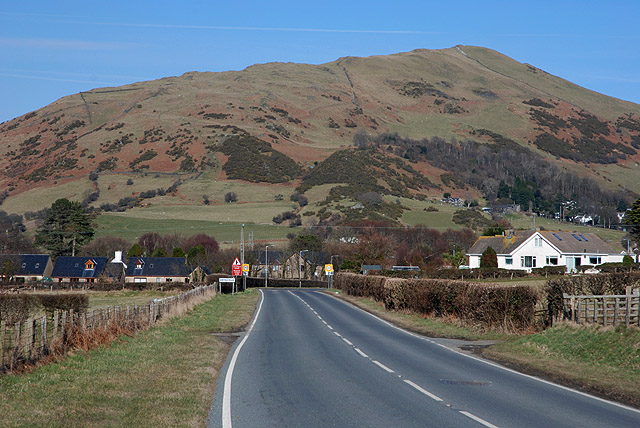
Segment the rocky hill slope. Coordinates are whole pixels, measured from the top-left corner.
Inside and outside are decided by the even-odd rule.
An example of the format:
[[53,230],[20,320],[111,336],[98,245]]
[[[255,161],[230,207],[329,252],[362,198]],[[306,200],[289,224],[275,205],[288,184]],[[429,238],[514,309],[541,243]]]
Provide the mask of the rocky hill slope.
[[[537,166],[551,165],[558,174],[569,174],[572,180],[588,178],[590,185],[609,193],[608,202],[640,192],[640,106],[592,92],[528,64],[523,64],[494,51],[480,47],[460,46],[441,50],[420,50],[392,55],[363,58],[347,57],[322,65],[270,63],[222,73],[193,73],[114,88],[101,88],[65,97],[43,108],[0,125],[0,184],[5,190],[2,198],[17,198],[29,189],[55,186],[108,174],[166,174],[182,179],[237,180],[274,185],[287,182],[301,193],[320,185],[344,186],[323,199],[327,203],[345,198],[355,201],[370,193],[421,199],[448,191],[470,192],[476,197],[496,197],[500,180],[514,188],[516,178],[526,181],[533,190],[538,189],[534,170],[518,178],[518,172],[496,174],[488,188],[451,172],[447,163],[426,154],[435,148],[419,141],[436,137],[458,149],[462,141],[473,140],[497,153],[507,150],[544,162]],[[117,202],[103,192],[83,195],[94,206]],[[404,139],[401,149],[375,139],[384,134],[396,134]],[[569,198],[578,184],[563,192]],[[348,150],[358,144],[362,154]]]

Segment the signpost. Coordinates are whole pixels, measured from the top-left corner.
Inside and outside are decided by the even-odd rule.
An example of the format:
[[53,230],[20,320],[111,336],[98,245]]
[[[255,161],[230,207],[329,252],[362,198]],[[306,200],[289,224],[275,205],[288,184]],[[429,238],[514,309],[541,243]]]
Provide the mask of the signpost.
[[327,275],[328,283],[328,288],[331,288],[331,285],[333,277],[334,272],[333,268],[333,264],[325,264],[325,274]]
[[[237,256],[232,264],[232,274],[234,277],[237,276],[241,276],[242,274],[242,265],[239,259],[238,260]],[[235,281],[233,286],[234,290],[232,293],[232,295],[235,291]]]
[[242,274],[247,277],[250,269],[250,265],[245,263],[246,264],[242,264]]
[[[219,293],[222,293],[222,283],[230,283],[235,284],[235,277],[230,277],[232,278],[223,277],[225,278],[220,278],[218,279],[219,287]],[[233,284],[232,287],[234,286]]]

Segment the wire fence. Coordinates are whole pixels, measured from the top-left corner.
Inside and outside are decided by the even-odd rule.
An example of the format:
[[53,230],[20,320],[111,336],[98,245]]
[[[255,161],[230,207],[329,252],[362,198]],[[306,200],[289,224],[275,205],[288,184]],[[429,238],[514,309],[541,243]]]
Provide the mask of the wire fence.
[[181,294],[161,299],[156,299],[143,305],[114,306],[94,309],[90,308],[86,311],[60,310],[49,312],[42,316],[15,323],[0,322],[0,372],[8,372],[27,364],[32,364],[51,355],[59,355],[76,348],[85,349],[110,341],[119,334],[128,334],[145,329],[160,321],[185,312],[198,302],[216,295],[216,285],[198,287]]

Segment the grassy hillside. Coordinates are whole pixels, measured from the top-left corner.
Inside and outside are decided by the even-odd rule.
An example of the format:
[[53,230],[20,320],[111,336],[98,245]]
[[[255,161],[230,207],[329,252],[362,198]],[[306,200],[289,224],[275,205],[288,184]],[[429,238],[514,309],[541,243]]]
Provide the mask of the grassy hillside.
[[[448,172],[424,157],[408,158],[393,147],[379,147],[378,152],[366,158],[355,155],[343,162],[336,156],[368,136],[392,133],[418,140],[438,136],[445,141],[473,139],[484,143],[492,142],[480,129],[497,134],[545,159],[560,170],[591,179],[604,189],[640,194],[640,180],[633,180],[640,160],[640,106],[598,94],[486,48],[459,46],[440,50],[418,50],[392,55],[363,58],[347,57],[321,65],[270,63],[222,73],[187,73],[181,76],[136,83],[116,88],[101,88],[66,97],[33,112],[0,125],[0,184],[8,193],[0,209],[15,213],[40,210],[61,197],[87,202],[96,209],[106,205],[139,206],[127,212],[132,218],[169,219],[175,207],[182,207],[185,217],[198,221],[270,223],[274,216],[292,209],[306,221],[321,221],[339,212],[342,218],[385,218],[410,224],[431,219],[445,227],[446,216],[432,212],[425,218],[423,199],[440,197],[446,191],[463,198],[468,194],[482,196],[478,184],[451,185],[440,180]],[[363,211],[349,210],[368,192],[404,198],[400,208],[390,198],[372,207],[370,197]],[[304,192],[310,205],[298,208],[289,198],[296,188]],[[238,193],[238,208],[224,206],[226,192]]]

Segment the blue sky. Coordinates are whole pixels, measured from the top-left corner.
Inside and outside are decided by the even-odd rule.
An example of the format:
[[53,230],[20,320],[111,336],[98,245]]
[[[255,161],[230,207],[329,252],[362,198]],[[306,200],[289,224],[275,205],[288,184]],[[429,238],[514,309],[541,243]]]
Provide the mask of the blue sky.
[[488,47],[598,92],[640,103],[640,1],[444,1],[331,1],[313,2],[291,1],[147,1],[137,0],[104,2],[51,0],[0,3],[0,123],[44,106],[64,96],[98,87],[112,86],[182,74],[189,71],[221,71],[242,69],[252,64],[276,61],[320,64],[345,56],[366,56],[409,51],[417,48],[438,49],[462,44]]

